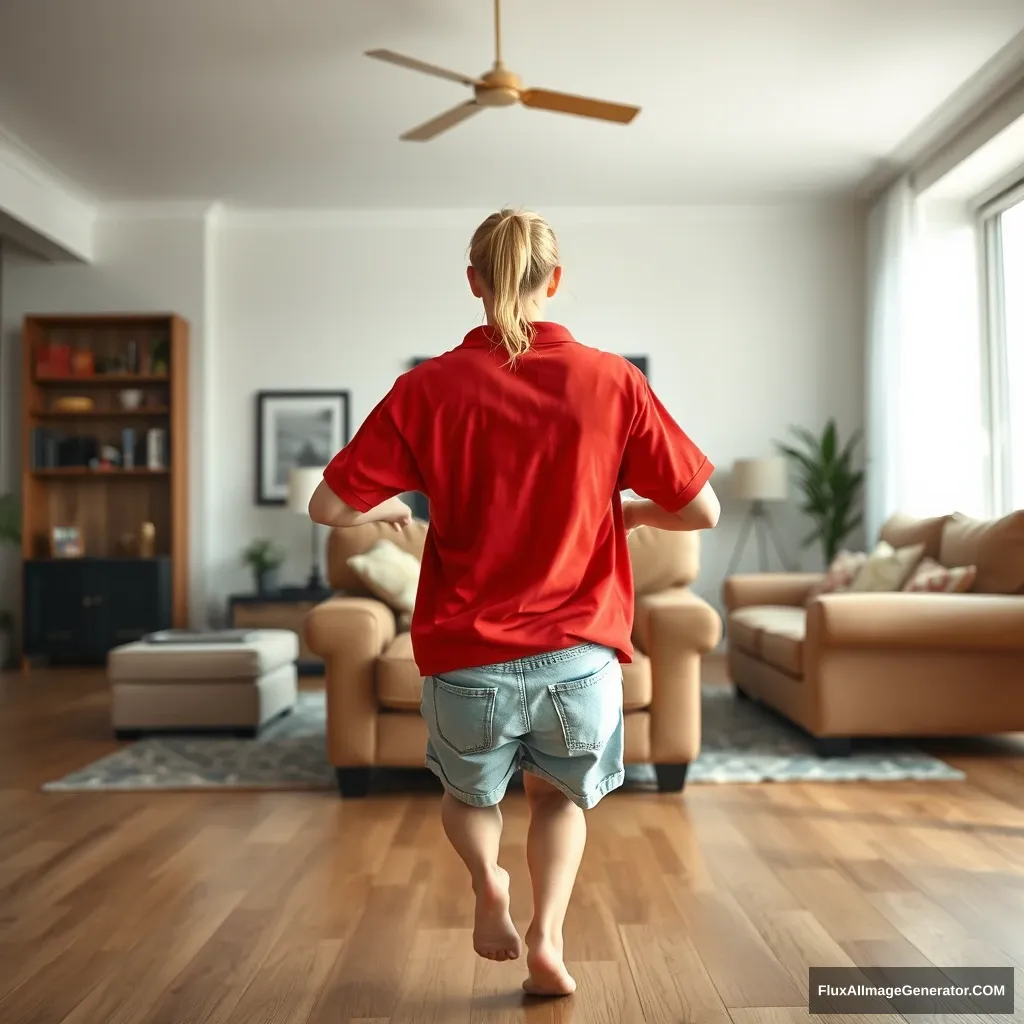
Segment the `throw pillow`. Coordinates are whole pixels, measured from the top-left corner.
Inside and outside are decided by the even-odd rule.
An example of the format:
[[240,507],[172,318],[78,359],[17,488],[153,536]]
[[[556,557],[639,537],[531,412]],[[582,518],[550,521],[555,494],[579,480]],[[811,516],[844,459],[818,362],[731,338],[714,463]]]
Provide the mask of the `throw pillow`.
[[956,594],[968,592],[975,582],[977,571],[975,565],[947,568],[935,560],[925,557],[903,587],[903,592]]
[[357,578],[370,592],[398,612],[411,612],[414,607],[421,563],[416,557],[401,549],[392,541],[383,539],[377,541],[365,553],[349,557],[347,564]]
[[807,605],[817,597],[826,594],[843,592],[848,591],[868,560],[867,554],[862,552],[852,552],[844,550],[838,553],[829,567],[823,580],[813,586],[809,592],[806,601]]
[[851,592],[893,592],[901,590],[922,560],[925,548],[923,543],[897,549],[884,541],[880,541],[869,557],[864,567],[851,587]]

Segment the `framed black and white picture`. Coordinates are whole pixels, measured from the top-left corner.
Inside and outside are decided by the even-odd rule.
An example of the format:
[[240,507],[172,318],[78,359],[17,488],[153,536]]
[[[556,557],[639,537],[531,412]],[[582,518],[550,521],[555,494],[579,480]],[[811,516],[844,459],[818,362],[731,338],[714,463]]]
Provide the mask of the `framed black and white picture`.
[[258,505],[282,505],[286,503],[291,469],[306,467],[325,467],[337,452],[348,443],[350,428],[349,392],[345,391],[262,391],[257,394],[257,447],[256,458],[257,476],[256,499]]

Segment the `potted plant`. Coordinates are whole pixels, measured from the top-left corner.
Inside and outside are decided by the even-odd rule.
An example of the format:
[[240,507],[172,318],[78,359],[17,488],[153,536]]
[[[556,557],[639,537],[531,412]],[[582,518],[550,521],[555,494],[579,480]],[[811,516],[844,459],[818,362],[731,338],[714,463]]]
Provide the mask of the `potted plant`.
[[[20,520],[21,512],[19,503],[13,495],[0,495],[0,546],[7,545],[16,546],[20,544],[21,538]],[[11,611],[0,609],[0,670],[8,665],[13,648],[15,620]]]
[[841,445],[834,419],[830,419],[819,438],[803,427],[791,427],[790,431],[796,439],[796,444],[777,443],[778,450],[789,459],[796,471],[797,481],[805,497],[800,509],[814,522],[814,529],[801,541],[805,548],[817,542],[821,543],[826,566],[831,565],[846,538],[861,525],[860,499],[865,474],[854,467],[854,456],[862,437],[860,429],[854,432],[845,445]]
[[264,594],[276,590],[278,585],[277,572],[285,557],[283,549],[269,539],[255,539],[243,551],[242,560],[253,572],[257,593]]

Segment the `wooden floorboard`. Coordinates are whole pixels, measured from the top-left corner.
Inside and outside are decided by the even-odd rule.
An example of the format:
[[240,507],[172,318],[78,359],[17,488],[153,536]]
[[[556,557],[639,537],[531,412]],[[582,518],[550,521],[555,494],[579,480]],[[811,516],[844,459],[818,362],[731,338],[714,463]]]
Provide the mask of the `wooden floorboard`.
[[[332,793],[42,793],[41,785],[120,748],[109,733],[109,700],[101,675],[77,670],[0,675],[0,1023],[7,1024],[778,1024],[805,1022],[808,966],[1013,966],[1020,984],[1024,969],[1024,737],[928,744],[930,750],[967,772],[966,782],[692,786],[683,796],[614,793],[589,815],[589,842],[567,923],[566,957],[580,985],[574,998],[553,1003],[524,1000],[521,964],[492,964],[472,955],[472,900],[463,870],[445,842],[433,793],[393,793],[345,803]],[[506,800],[503,858],[513,881],[513,918],[524,929],[530,914],[524,838],[527,815],[521,792]],[[843,1017],[842,1024],[891,1024],[900,1017]],[[711,659],[707,680],[724,682],[721,661]]]

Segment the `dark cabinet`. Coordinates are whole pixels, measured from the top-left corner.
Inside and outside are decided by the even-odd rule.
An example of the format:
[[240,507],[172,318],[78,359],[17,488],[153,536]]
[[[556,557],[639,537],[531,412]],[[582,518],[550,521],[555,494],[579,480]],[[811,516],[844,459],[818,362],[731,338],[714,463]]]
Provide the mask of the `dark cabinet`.
[[25,564],[25,621],[24,652],[27,657],[44,657],[54,663],[77,664],[102,663],[113,647],[139,639],[145,634],[172,626],[172,604],[171,565],[168,559],[55,559],[30,561]]

